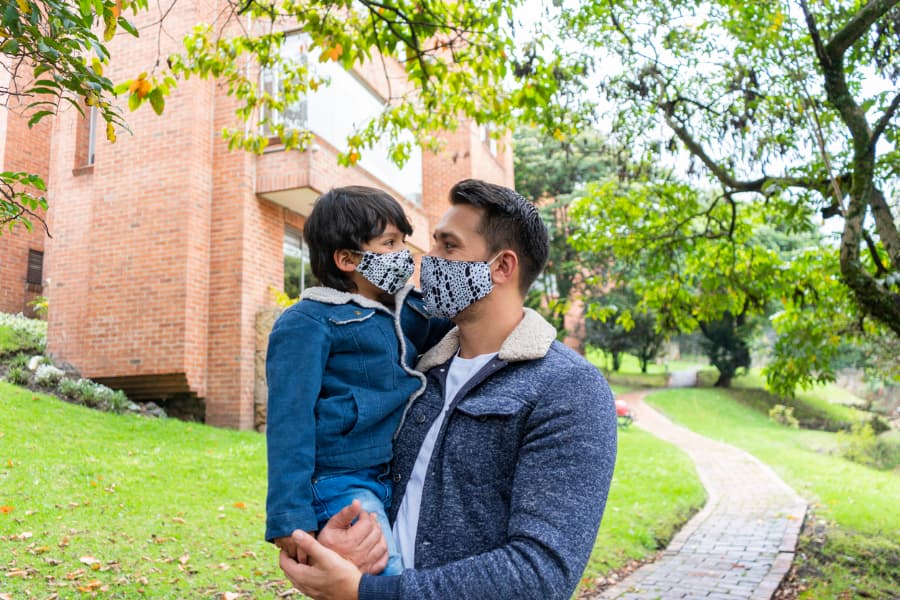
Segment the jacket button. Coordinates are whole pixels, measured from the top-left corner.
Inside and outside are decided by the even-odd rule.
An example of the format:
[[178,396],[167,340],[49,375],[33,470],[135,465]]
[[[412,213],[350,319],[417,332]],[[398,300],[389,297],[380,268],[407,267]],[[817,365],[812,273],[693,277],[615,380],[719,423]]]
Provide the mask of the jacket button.
[[486,415],[482,415],[477,419],[481,422],[485,422],[489,419],[488,418]]
[[395,473],[392,477],[393,482],[398,483],[401,481],[402,477],[399,473]]
[[425,415],[421,413],[419,413],[416,417],[416,421],[419,425],[420,424],[424,423],[426,419]]

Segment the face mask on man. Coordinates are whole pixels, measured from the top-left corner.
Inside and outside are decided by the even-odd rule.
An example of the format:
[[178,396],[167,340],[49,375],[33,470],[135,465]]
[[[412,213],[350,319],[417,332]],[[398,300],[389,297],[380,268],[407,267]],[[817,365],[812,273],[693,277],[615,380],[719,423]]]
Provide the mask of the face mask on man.
[[426,255],[422,257],[421,270],[421,285],[426,309],[431,315],[446,318],[453,318],[472,304],[488,295],[494,289],[490,267],[499,254],[489,261],[454,261]]
[[411,253],[407,248],[396,252],[384,253],[378,253],[370,251],[353,251],[363,256],[356,269],[364,278],[380,289],[389,294],[394,294],[404,287],[414,271],[415,264]]

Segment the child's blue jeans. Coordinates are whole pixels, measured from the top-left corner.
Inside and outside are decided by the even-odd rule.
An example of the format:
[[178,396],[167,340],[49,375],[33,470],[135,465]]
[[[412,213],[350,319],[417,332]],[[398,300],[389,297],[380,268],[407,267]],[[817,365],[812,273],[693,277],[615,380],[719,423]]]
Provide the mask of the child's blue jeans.
[[356,499],[361,502],[363,510],[376,514],[381,529],[388,546],[389,560],[381,575],[399,575],[403,569],[402,561],[387,518],[386,511],[391,502],[392,490],[387,467],[376,467],[349,472],[322,473],[315,476],[312,481],[313,503],[320,529],[333,516]]

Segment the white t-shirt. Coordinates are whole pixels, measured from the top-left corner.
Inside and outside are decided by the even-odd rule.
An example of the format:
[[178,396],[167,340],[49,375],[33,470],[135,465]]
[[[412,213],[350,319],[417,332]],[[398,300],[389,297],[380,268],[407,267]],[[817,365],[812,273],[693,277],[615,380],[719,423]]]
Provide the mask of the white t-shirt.
[[392,531],[401,555],[405,568],[414,568],[415,544],[424,480],[437,437],[453,399],[462,387],[486,364],[498,353],[479,355],[470,359],[461,358],[457,355],[451,361],[447,375],[443,409],[431,426],[420,448],[393,526]]

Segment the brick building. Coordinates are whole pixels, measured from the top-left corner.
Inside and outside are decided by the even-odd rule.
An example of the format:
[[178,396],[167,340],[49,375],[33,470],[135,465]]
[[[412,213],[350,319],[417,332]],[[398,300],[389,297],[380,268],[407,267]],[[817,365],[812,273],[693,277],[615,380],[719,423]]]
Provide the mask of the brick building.
[[[121,134],[114,145],[76,110],[64,110],[43,129],[29,132],[38,154],[46,151],[44,167],[47,173],[51,239],[17,234],[0,236],[0,248],[15,277],[2,270],[3,290],[23,287],[28,249],[44,250],[42,292],[49,298],[48,351],[59,361],[69,362],[87,377],[126,391],[130,397],[205,408],[204,418],[209,424],[246,429],[254,426],[254,389],[259,389],[257,318],[275,303],[272,289],[301,289],[306,281],[300,232],[315,197],[335,185],[361,184],[381,187],[402,201],[416,231],[410,241],[414,252],[428,250],[431,230],[447,205],[446,195],[453,182],[469,176],[513,186],[510,144],[498,145],[472,124],[447,134],[447,146],[438,156],[423,151],[402,170],[391,164],[381,148],[369,153],[353,168],[338,167],[336,157],[348,128],[368,110],[383,104],[390,75],[380,66],[332,73],[332,86],[284,113],[316,133],[316,143],[305,152],[273,150],[260,155],[228,150],[219,133],[225,126],[235,126],[234,102],[214,81],[183,80],[169,98],[162,118],[145,109],[126,116],[134,135]],[[152,65],[157,55],[156,36],[112,43],[113,63],[106,72],[116,82],[135,76],[135,65]],[[175,44],[201,17],[197,3],[179,1],[167,18],[162,55],[176,50]],[[18,124],[10,115],[6,128],[6,161],[29,145],[17,141]],[[5,290],[2,311],[20,311],[26,296],[18,292],[7,304]]]
[[[38,220],[31,219],[35,230],[29,232],[23,227],[17,226],[12,234],[7,228],[0,235],[0,312],[16,313],[21,312],[33,317],[33,312],[29,302],[43,293],[45,232]],[[0,109],[0,171],[37,173],[46,183],[48,175],[52,123],[46,118],[30,130],[27,125],[28,118],[22,114],[22,103],[13,97],[6,99],[9,105],[4,109]],[[9,89],[8,81],[0,81],[0,88]],[[0,77],[10,77],[5,70],[0,70]],[[36,195],[41,193],[36,190],[29,190]]]

